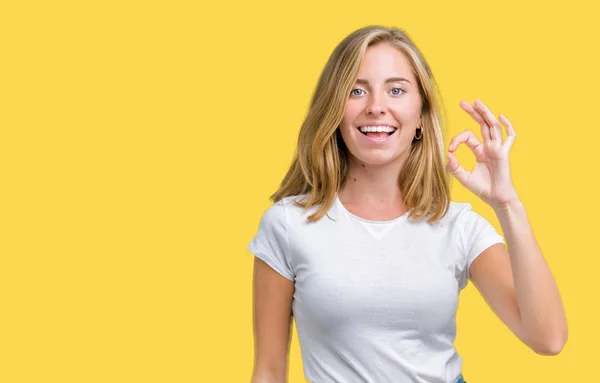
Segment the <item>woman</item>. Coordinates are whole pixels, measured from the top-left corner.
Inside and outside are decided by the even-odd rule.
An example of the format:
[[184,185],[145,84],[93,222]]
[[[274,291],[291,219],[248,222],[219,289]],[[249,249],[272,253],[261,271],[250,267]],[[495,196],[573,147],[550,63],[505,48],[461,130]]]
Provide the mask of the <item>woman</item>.
[[[351,33],[336,47],[323,70],[299,136],[297,154],[278,191],[271,197],[274,203],[263,215],[258,231],[247,249],[254,254],[254,313],[255,363],[252,379],[254,383],[286,382],[292,314],[295,318],[306,379],[312,382],[415,382],[440,383],[463,382],[462,361],[455,348],[457,297],[470,278],[492,309],[511,331],[537,354],[557,355],[567,340],[567,325],[558,289],[536,241],[523,206],[511,181],[508,155],[515,138],[515,130],[502,114],[498,120],[481,101],[459,104],[481,127],[482,142],[469,130],[456,135],[444,151],[439,101],[434,78],[424,57],[404,30],[371,25]],[[504,239],[485,218],[471,210],[471,204],[450,201],[449,173],[494,209],[501,225]],[[473,171],[464,170],[453,153],[462,142],[472,149],[478,162]],[[507,130],[507,139],[502,139],[502,125]]]

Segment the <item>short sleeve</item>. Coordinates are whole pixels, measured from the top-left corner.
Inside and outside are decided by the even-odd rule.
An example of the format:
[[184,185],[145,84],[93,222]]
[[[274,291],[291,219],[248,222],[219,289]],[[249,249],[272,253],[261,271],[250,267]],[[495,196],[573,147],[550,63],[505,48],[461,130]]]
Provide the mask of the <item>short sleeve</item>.
[[505,243],[504,238],[499,234],[491,223],[482,216],[472,210],[471,204],[467,204],[463,212],[462,210],[458,223],[460,241],[460,245],[463,256],[463,263],[464,268],[460,274],[459,281],[459,286],[461,290],[466,286],[470,278],[469,271],[472,263],[484,250],[497,243]]
[[294,274],[289,252],[289,242],[285,212],[284,203],[280,200],[268,208],[264,213],[260,221],[258,231],[255,236],[251,239],[247,250],[268,264],[273,269],[281,275],[289,280],[294,280]]

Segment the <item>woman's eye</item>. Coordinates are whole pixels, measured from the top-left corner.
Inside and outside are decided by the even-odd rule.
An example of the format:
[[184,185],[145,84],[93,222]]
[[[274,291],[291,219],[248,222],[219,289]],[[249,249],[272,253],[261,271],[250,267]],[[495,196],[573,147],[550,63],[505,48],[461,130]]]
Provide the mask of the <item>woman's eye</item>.
[[[403,89],[399,88],[393,88],[392,90],[392,94],[395,95],[400,95],[405,92]],[[358,96],[362,94],[358,92],[364,92],[362,89],[356,88],[351,91],[351,95],[356,96]]]

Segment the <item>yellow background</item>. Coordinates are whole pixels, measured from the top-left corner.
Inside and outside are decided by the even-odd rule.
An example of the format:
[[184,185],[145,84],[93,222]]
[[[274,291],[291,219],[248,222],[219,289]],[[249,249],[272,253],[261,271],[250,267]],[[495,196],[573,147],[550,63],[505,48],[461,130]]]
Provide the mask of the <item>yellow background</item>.
[[[320,72],[335,45],[351,31],[371,23],[404,27],[423,51],[438,79],[448,114],[449,137],[469,127],[479,135],[478,126],[458,106],[460,100],[482,99],[496,114],[505,113],[519,134],[512,152],[514,182],[526,206],[538,240],[558,282],[568,315],[570,338],[562,353],[555,357],[539,357],[519,341],[490,311],[472,284],[460,295],[457,347],[464,359],[464,372],[467,382],[596,382],[600,339],[598,332],[598,151],[600,139],[598,117],[598,10],[585,1],[531,4],[525,1],[480,2],[376,1],[295,2],[69,1],[2,1],[0,7],[0,382],[249,382],[252,366],[251,280],[253,256],[245,249],[292,159],[298,131]],[[455,181],[453,199],[467,201],[499,229],[492,211]],[[304,382],[298,343],[294,332],[290,363],[290,382]],[[466,166],[474,165],[468,149],[462,147],[458,155]]]

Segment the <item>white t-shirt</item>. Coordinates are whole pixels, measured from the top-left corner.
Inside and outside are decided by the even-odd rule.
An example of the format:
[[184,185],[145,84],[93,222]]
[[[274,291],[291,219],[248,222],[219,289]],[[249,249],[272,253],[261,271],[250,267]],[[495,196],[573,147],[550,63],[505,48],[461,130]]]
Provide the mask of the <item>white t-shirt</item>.
[[305,378],[315,383],[384,383],[388,382],[451,383],[461,374],[462,361],[454,346],[456,331],[456,315],[459,291],[467,285],[469,266],[480,253],[495,243],[505,243],[503,238],[487,220],[472,210],[469,203],[451,202],[448,214],[437,224],[408,221],[408,213],[392,221],[372,221],[361,218],[348,211],[337,197],[328,214],[314,224],[305,220],[317,207],[305,211],[293,204],[294,196],[285,198],[270,206],[261,218],[257,234],[250,242],[248,250],[295,284],[292,307],[301,351]]

